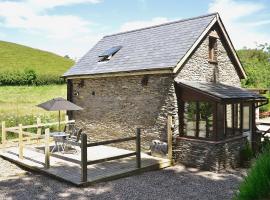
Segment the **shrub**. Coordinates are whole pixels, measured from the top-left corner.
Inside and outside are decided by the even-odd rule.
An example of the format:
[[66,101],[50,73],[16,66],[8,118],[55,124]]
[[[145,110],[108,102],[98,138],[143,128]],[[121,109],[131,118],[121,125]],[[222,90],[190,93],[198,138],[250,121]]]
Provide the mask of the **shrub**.
[[252,158],[253,158],[253,152],[249,143],[247,141],[245,145],[241,150],[240,153],[241,166],[248,167]]
[[28,85],[33,85],[35,84],[37,79],[37,75],[35,71],[31,69],[27,69],[24,71],[23,78],[25,82],[24,83]]
[[63,84],[65,83],[64,79],[63,79],[56,75],[51,75],[47,74],[49,75],[39,75],[36,81],[35,85],[43,85],[58,84]]
[[62,84],[64,83],[64,79],[60,78],[58,75],[48,74],[38,74],[32,69],[26,69],[23,71],[8,71],[1,73],[0,74],[0,85],[12,85],[10,86],[19,85],[41,85],[58,84]]
[[270,145],[267,145],[263,150],[263,152],[257,157],[256,161],[252,167],[249,171],[247,176],[244,181],[240,185],[238,194],[236,194],[235,199],[238,200],[245,200],[266,199],[270,199]]

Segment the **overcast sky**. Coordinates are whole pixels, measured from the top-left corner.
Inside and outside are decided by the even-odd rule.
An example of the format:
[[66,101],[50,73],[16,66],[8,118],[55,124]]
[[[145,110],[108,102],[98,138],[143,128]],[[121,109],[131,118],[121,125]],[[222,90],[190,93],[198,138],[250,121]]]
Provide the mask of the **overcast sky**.
[[180,19],[198,16],[214,12],[219,12],[231,38],[236,48],[249,47],[255,47],[257,43],[270,43],[270,0],[174,0],[16,0],[0,0],[0,40],[14,42],[41,49],[50,51],[62,55],[69,55],[74,58],[79,58],[97,42],[103,36],[109,34],[143,27]]

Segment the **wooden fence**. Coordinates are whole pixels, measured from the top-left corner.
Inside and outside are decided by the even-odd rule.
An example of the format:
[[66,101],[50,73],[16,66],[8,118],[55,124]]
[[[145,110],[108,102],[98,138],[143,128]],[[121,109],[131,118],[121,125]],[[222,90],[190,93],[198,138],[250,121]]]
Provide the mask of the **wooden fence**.
[[[139,129],[136,129],[136,136],[110,140],[103,141],[97,142],[92,143],[87,141],[87,136],[84,132],[81,136],[80,142],[70,142],[69,140],[68,144],[72,144],[72,145],[80,147],[81,157],[80,155],[80,160],[75,159],[67,157],[63,155],[58,154],[50,153],[48,149],[49,149],[48,143],[46,143],[45,150],[45,165],[48,169],[50,167],[49,162],[50,164],[50,156],[65,160],[72,163],[79,164],[81,167],[81,182],[87,182],[87,166],[100,163],[119,159],[134,156],[136,156],[136,166],[137,168],[141,168],[141,129],[137,128]],[[119,143],[128,141],[132,141],[132,140],[136,141],[136,151],[129,153],[119,155],[110,157],[108,157],[101,159],[93,160],[89,161],[87,158],[87,148],[97,146],[111,144]],[[45,136],[49,136],[49,129],[46,129]]]
[[[50,139],[49,136],[46,138],[46,132],[45,130],[45,135],[42,135],[42,128],[53,126],[59,124],[59,122],[46,123],[42,123],[40,118],[37,118],[37,123],[32,125],[25,125],[19,124],[19,126],[13,127],[6,127],[6,125],[5,121],[2,121],[2,141],[0,147],[3,149],[7,147],[18,145],[19,147],[19,153],[18,151],[19,158],[23,159],[23,149],[25,144],[31,144],[35,142],[38,143],[42,140],[42,141],[50,143],[49,142]],[[75,120],[69,120],[68,116],[65,116],[65,120],[60,122],[60,124],[66,124],[64,125],[75,122]],[[14,139],[6,139],[9,137],[7,137],[9,133],[14,133],[18,135],[18,137]],[[35,128],[37,129],[36,133],[30,132],[26,130],[31,128]],[[49,132],[49,129],[46,131]],[[45,140],[47,139],[48,141]]]
[[[92,143],[87,141],[87,136],[84,132],[81,136],[80,142],[73,142],[69,141],[68,144],[80,147],[81,153],[80,160],[78,160],[61,155],[50,152],[50,129],[46,127],[55,125],[59,122],[47,123],[41,123],[40,118],[37,118],[37,124],[24,126],[21,124],[16,127],[6,127],[4,122],[2,122],[2,147],[8,144],[9,141],[16,142],[19,144],[18,153],[20,159],[23,159],[23,152],[24,144],[31,143],[32,140],[37,140],[36,143],[40,142],[39,140],[43,141],[45,145],[45,151],[41,152],[45,154],[45,159],[44,163],[46,168],[50,168],[50,156],[54,157],[75,163],[81,166],[81,182],[87,182],[87,166],[108,161],[134,156],[136,156],[136,167],[141,169],[141,129],[137,128],[136,131],[136,135],[132,137],[128,137],[110,140],[101,141]],[[111,144],[119,143],[128,141],[132,141],[132,140],[136,142],[136,151],[128,153],[96,160],[87,160],[87,148],[97,146]],[[172,128],[173,130],[172,116],[168,115],[167,125],[168,159],[172,161]],[[7,135],[9,132],[18,134],[18,138],[10,140],[7,140]],[[64,124],[74,123],[74,120],[69,120],[67,115],[64,120],[59,123]],[[37,129],[36,133],[28,132],[24,130],[30,128],[35,128]],[[42,134],[42,128],[46,128],[44,136]]]

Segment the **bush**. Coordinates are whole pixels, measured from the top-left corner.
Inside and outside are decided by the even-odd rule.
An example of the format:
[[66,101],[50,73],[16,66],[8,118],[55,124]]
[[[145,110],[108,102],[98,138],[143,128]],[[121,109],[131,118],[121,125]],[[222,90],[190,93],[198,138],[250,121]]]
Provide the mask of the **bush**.
[[270,145],[266,145],[268,146],[265,146],[262,153],[258,156],[256,161],[248,173],[247,177],[245,179],[242,183],[239,188],[239,193],[235,195],[235,200],[245,200],[266,199],[270,199]]
[[4,86],[11,85],[9,86],[20,85],[40,85],[59,84],[63,84],[64,82],[64,80],[57,75],[53,75],[49,74],[43,75],[38,74],[32,69],[26,69],[23,71],[7,71],[3,73],[0,73],[0,85],[6,85]]
[[249,143],[247,141],[243,149],[241,149],[240,154],[241,166],[246,167],[248,167],[250,164],[250,162],[253,157],[253,152]]
[[24,72],[23,79],[24,77],[25,84],[29,85],[33,85],[35,84],[37,79],[37,75],[34,70],[30,69],[26,69]]
[[37,80],[36,81],[35,85],[43,85],[58,84],[63,84],[65,83],[64,79],[63,79],[56,75],[41,75],[43,76],[38,76]]

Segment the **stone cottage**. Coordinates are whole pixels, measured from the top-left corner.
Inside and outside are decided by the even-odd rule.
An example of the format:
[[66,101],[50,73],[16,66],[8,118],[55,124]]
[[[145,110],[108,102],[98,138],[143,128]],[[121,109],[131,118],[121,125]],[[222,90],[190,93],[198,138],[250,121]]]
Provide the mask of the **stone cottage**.
[[105,36],[70,69],[63,76],[67,79],[68,99],[85,109],[80,112],[69,113],[71,117],[81,123],[87,124],[101,132],[111,131],[122,132],[134,131],[136,127],[142,127],[144,134],[158,135],[161,139],[166,140],[166,124],[168,114],[172,115],[174,127],[173,131],[174,139],[173,154],[175,161],[192,166],[213,170],[236,166],[239,160],[239,151],[248,138],[254,149],[259,140],[255,130],[255,108],[267,102],[266,98],[241,88],[240,80],[246,78],[246,74],[241,64],[231,41],[219,15],[216,13],[172,22],[131,31]]

